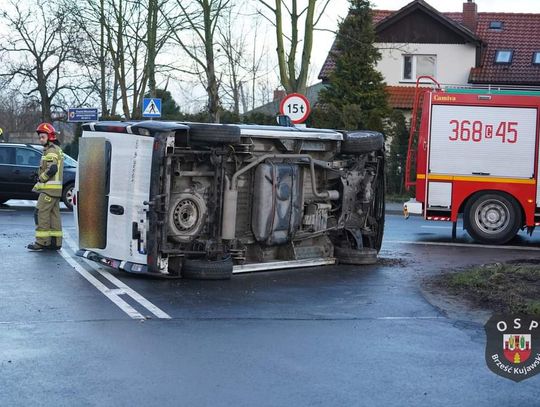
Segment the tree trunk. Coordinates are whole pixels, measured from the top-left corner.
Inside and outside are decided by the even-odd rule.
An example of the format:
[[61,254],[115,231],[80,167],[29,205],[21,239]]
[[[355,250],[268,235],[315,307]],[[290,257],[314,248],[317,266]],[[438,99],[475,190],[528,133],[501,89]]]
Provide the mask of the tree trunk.
[[282,85],[285,89],[287,93],[291,93],[292,91],[289,80],[287,69],[283,31],[282,0],[276,0],[275,16],[276,22],[275,28],[276,30],[277,50],[278,62],[280,76],[280,80]]
[[202,0],[204,23],[204,28],[206,68],[207,83],[208,105],[210,120],[216,123],[220,123],[220,103],[218,89],[219,88],[215,72],[214,49],[214,35],[212,28],[213,24],[212,11],[211,5],[208,0]]
[[[315,10],[318,0],[313,0],[309,0],[306,10],[299,11],[297,0],[293,0],[289,14],[291,26],[290,25],[291,32],[290,47],[287,54],[285,47],[283,25],[283,0],[275,0],[275,8],[270,10],[274,13],[275,21],[275,29],[277,45],[277,52],[280,80],[281,84],[287,93],[297,92],[302,93],[306,92],[309,69],[313,43],[313,33],[316,25],[315,18]],[[298,26],[301,18],[305,13],[304,34],[303,39],[299,38]],[[300,67],[297,66],[296,55],[300,41],[303,41],[302,55]],[[321,14],[322,14],[329,3],[329,0],[319,0],[323,4]],[[270,7],[262,0],[260,1],[267,7]]]
[[296,92],[305,94],[307,86],[307,82],[311,57],[313,43],[314,21],[316,0],[309,0],[305,24],[304,37],[304,41],[300,71],[296,84]]
[[[157,54],[156,49],[157,36],[158,0],[149,0],[148,7],[147,41],[147,50],[148,60],[146,66],[146,78],[148,78],[148,83],[149,93],[152,98],[156,97],[155,63],[155,59]],[[144,88],[142,88],[142,89],[144,93]]]
[[47,86],[47,82],[43,68],[43,64],[39,59],[36,65],[37,86],[41,101],[41,117],[42,121],[50,123],[52,122],[51,105],[50,98],[48,92]]
[[100,0],[100,54],[99,58],[100,74],[100,88],[101,110],[101,116],[108,116],[109,114],[107,107],[107,100],[106,77],[106,65],[105,54],[106,50],[105,35],[105,17],[104,0]]

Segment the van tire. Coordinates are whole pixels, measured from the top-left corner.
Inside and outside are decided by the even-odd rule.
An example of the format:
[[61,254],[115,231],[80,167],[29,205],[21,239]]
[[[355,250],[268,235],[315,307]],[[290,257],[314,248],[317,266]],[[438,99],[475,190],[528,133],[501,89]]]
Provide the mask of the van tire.
[[464,209],[464,213],[466,229],[468,233],[475,241],[480,243],[497,245],[506,243],[515,237],[519,230],[523,225],[523,218],[521,208],[518,202],[512,197],[506,193],[494,192],[488,193],[478,193],[472,196],[468,201]]
[[193,124],[192,124],[191,123],[189,131],[189,140],[196,143],[201,142],[213,144],[240,144],[240,128],[236,126],[224,125]]
[[356,249],[346,248],[335,246],[334,249],[334,255],[338,261],[339,264],[356,265],[372,265],[377,263],[377,250],[372,248],[364,248]]
[[363,236],[363,246],[375,249],[378,253],[380,251],[382,244],[384,232],[385,216],[385,196],[386,186],[385,163],[384,154],[381,152],[379,169],[376,180],[374,182],[374,188],[375,188],[373,201],[369,209],[368,216],[370,228],[375,231],[374,235]]
[[227,280],[231,278],[233,270],[233,263],[231,258],[227,256],[227,258],[219,260],[195,259],[185,259],[181,272],[183,278],[197,280]]
[[382,133],[374,131],[362,130],[363,131],[345,132],[344,135],[344,140],[341,146],[341,152],[346,153],[352,153],[359,154],[382,150],[384,146],[384,137]]

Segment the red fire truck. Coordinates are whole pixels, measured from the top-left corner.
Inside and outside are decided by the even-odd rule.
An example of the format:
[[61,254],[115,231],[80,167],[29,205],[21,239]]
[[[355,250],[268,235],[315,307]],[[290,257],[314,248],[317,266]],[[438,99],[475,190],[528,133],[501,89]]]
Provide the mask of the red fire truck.
[[[488,244],[504,244],[513,238],[520,229],[526,228],[530,234],[540,222],[540,185],[537,180],[540,169],[538,150],[539,137],[540,93],[522,90],[464,89],[443,89],[432,79],[437,86],[433,90],[417,87],[412,119],[406,170],[406,188],[415,187],[416,199],[403,204],[406,217],[409,213],[422,214],[426,220],[453,221],[453,235],[455,239],[457,217],[462,214],[464,228],[475,241]],[[412,168],[416,166],[416,176],[413,180]]]

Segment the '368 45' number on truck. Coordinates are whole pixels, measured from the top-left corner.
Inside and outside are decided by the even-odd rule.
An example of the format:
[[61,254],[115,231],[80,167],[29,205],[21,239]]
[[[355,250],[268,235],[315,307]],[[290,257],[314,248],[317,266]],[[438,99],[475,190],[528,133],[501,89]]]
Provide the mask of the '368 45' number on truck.
[[452,134],[448,136],[450,141],[461,141],[466,142],[470,141],[475,142],[481,142],[484,140],[499,140],[503,143],[508,143],[513,144],[517,142],[518,138],[518,134],[517,130],[518,122],[502,121],[497,125],[489,124],[485,124],[481,121],[477,120],[472,122],[468,120],[457,120],[453,119],[449,123],[452,127]]

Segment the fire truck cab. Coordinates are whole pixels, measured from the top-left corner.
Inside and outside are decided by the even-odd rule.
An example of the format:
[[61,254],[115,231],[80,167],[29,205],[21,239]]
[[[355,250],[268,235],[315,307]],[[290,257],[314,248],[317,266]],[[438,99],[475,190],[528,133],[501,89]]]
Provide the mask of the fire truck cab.
[[454,235],[458,216],[462,214],[464,228],[475,241],[487,244],[504,244],[513,239],[520,229],[527,228],[531,234],[535,226],[540,225],[540,200],[538,140],[540,92],[512,90],[472,89],[443,89],[425,90],[417,86],[417,96],[413,112],[407,160],[406,188],[415,187],[416,198],[404,204],[405,216],[411,213],[420,214],[429,220],[450,221],[454,223]]

